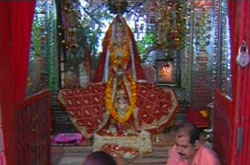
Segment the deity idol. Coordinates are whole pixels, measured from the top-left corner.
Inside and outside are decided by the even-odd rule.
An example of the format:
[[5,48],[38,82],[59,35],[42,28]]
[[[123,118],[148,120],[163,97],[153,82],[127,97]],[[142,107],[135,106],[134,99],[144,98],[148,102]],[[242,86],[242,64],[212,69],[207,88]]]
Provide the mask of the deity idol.
[[153,84],[146,83],[143,77],[143,72],[140,64],[140,60],[137,52],[136,45],[133,35],[124,18],[120,15],[115,17],[108,30],[103,41],[103,51],[100,57],[100,61],[93,82],[85,88],[75,89],[68,89],[62,90],[60,95],[68,113],[73,123],[86,138],[92,137],[93,134],[97,133],[101,134],[122,135],[126,136],[130,134],[146,130],[152,133],[158,132],[164,128],[171,120],[178,106],[177,100],[173,91],[169,89],[164,89],[158,88]]
[[95,77],[93,82],[107,82],[109,78],[114,76],[117,71],[123,71],[127,76],[128,74],[132,75],[133,79],[137,81],[138,80],[143,79],[143,75],[139,57],[137,52],[136,45],[133,35],[131,31],[126,22],[122,16],[118,15],[110,26],[105,36],[103,43],[103,51],[100,58],[100,63],[97,69]]

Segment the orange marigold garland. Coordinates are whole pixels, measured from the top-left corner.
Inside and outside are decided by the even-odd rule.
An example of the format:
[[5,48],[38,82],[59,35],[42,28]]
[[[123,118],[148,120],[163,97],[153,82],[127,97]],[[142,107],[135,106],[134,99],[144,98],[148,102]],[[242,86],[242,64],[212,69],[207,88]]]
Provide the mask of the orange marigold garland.
[[127,66],[123,64],[127,64],[129,60],[130,56],[130,42],[129,40],[130,36],[129,32],[127,28],[125,28],[125,37],[123,45],[119,46],[121,47],[116,48],[119,52],[123,51],[120,49],[124,47],[125,50],[122,58],[120,58],[120,59],[116,57],[114,50],[114,43],[111,43],[108,48],[110,53],[110,56],[111,64],[114,68],[118,68],[123,66]]
[[112,93],[113,77],[110,77],[107,83],[106,89],[105,92],[105,97],[106,107],[107,109],[118,124],[124,124],[128,121],[132,114],[136,106],[136,100],[137,96],[136,89],[136,83],[130,74],[129,76],[128,74],[128,78],[130,82],[131,86],[131,91],[130,106],[129,104],[128,110],[126,114],[123,118],[120,118],[120,117],[116,111],[113,105],[112,98]]
[[[123,57],[120,59],[119,59],[115,56],[114,49],[114,48],[111,44],[109,47],[110,55],[111,65],[116,68],[118,68],[120,66],[128,63],[130,55],[129,50],[129,43],[127,42],[125,42],[125,51]],[[122,50],[117,50],[120,51]]]

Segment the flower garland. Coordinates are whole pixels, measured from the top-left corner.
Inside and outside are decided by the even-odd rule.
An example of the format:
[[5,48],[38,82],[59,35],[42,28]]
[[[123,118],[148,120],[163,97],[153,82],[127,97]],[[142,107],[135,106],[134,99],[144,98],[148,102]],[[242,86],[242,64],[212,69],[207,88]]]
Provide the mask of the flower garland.
[[106,107],[107,109],[118,124],[122,125],[126,122],[128,121],[134,110],[136,106],[135,107],[137,95],[136,90],[136,83],[130,74],[129,76],[128,74],[128,78],[130,82],[131,86],[131,95],[130,104],[128,108],[128,110],[126,114],[123,118],[120,118],[120,117],[116,111],[113,105],[112,98],[112,89],[113,81],[114,77],[110,77],[107,83],[106,89],[105,92],[105,97]]
[[125,33],[124,45],[118,46],[116,48],[119,53],[122,53],[123,47],[126,47],[124,48],[125,50],[124,54],[122,54],[122,58],[117,58],[115,53],[114,48],[115,43],[111,43],[109,46],[109,48],[111,64],[114,68],[117,68],[121,66],[127,66],[123,64],[127,64],[129,60],[130,54],[130,46],[128,29],[126,28],[125,27],[126,32]]

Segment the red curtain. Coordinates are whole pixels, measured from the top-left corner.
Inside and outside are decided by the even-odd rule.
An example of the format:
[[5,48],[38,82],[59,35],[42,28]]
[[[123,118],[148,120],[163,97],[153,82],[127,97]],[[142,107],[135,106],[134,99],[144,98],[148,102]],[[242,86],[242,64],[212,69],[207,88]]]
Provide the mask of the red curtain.
[[32,20],[34,11],[35,1],[31,0],[22,1],[21,0],[11,1],[0,1],[0,68],[0,97],[2,116],[2,123],[4,134],[4,142],[7,161],[7,165],[13,165],[17,164],[15,158],[15,153],[16,149],[15,142],[16,138],[15,125],[15,114],[16,116],[15,107],[16,103],[21,101],[25,99],[26,95],[26,85],[28,69],[28,62],[31,31]]
[[231,53],[232,51],[231,58],[231,62],[233,86],[233,96],[235,96],[236,84],[237,78],[237,72],[236,57],[238,53],[238,49],[242,42],[244,38],[243,37],[243,25],[242,27],[243,21],[243,11],[242,13],[243,7],[243,1],[239,1],[229,0],[228,5],[229,20],[230,30],[231,48]]
[[[233,127],[234,127],[234,142],[232,146],[234,148],[233,163],[238,165],[245,164],[244,162],[250,158],[249,154],[248,154],[250,150],[248,146],[250,146],[250,120],[249,115],[250,117],[250,86],[249,88],[250,80],[250,65],[244,68],[239,67],[236,63],[236,58],[238,54],[238,50],[243,40],[246,40],[248,48],[250,48],[250,1],[246,0],[238,1],[233,0],[229,0],[228,4],[229,14],[230,27],[231,43],[232,56],[231,60],[233,84],[233,99],[234,119],[235,119]],[[243,137],[242,141],[243,143],[242,148],[237,148],[237,141],[241,141],[241,139],[237,139],[237,133],[240,127],[243,131]]]
[[34,1],[30,1],[2,2],[0,4],[1,8],[0,12],[1,30],[0,35],[1,33],[1,42],[4,52],[2,56],[7,59],[1,61],[3,65],[2,68],[10,68],[10,75],[12,79],[12,83],[10,84],[13,89],[13,98],[15,102],[19,101],[24,99],[26,95],[26,86],[28,66],[28,60],[30,41],[32,20],[33,16],[34,8]]

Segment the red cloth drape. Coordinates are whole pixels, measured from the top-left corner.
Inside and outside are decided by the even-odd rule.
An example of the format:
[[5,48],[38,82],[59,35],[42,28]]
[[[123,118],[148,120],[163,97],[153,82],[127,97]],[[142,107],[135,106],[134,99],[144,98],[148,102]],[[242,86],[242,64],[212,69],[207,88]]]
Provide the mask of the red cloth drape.
[[[2,84],[5,86],[10,86],[13,90],[13,98],[15,102],[21,101],[25,98],[26,94],[26,85],[28,69],[28,60],[30,41],[32,20],[34,11],[34,7],[35,1],[11,1],[9,2],[0,2],[0,20],[1,28],[0,30],[1,56],[1,71],[5,71],[9,70],[8,76],[12,77],[11,78],[11,84]],[[6,81],[4,80],[7,77],[1,76],[1,81]]]
[[[249,88],[250,80],[250,65],[244,68],[239,67],[236,63],[236,58],[238,54],[238,50],[243,40],[246,40],[248,48],[250,48],[250,1],[246,0],[238,1],[233,0],[229,0],[228,4],[229,14],[230,27],[231,43],[232,54],[231,63],[232,69],[233,91],[234,122],[233,126],[234,131],[233,140],[234,142],[232,146],[233,150],[233,161],[232,163],[236,164],[241,165],[245,164],[245,161],[249,159],[248,153],[249,151],[248,147],[250,143],[250,137],[248,133],[250,130],[250,118],[247,116],[250,116],[250,106],[249,102],[250,98],[250,86]],[[242,142],[243,142],[242,149],[241,147],[240,152],[235,152],[237,149],[237,140],[238,142],[237,136],[238,128],[242,128],[243,136]]]
[[[106,33],[103,43],[103,51],[101,54],[98,67],[97,67],[94,79],[93,80],[94,83],[101,82],[102,82],[104,74],[105,64],[106,60],[106,56],[109,48],[108,47],[111,41],[111,38],[110,38],[113,34],[113,26],[115,26],[115,22],[118,20],[122,19],[119,15],[115,17],[108,30]],[[130,29],[129,27],[128,27],[129,39],[129,40],[131,43],[132,50],[134,54],[134,61],[136,73],[136,76],[137,80],[143,80],[144,78],[140,62],[140,59],[137,51],[136,44],[133,34]],[[128,70],[132,70],[132,60],[130,59],[126,68]],[[126,23],[125,21],[125,26],[129,26]]]
[[26,95],[26,87],[28,68],[28,62],[30,41],[32,20],[34,11],[35,1],[31,0],[22,1],[22,0],[14,1],[0,1],[0,68],[0,97],[2,116],[2,123],[4,134],[4,139],[7,164],[12,165],[18,164],[15,159],[16,147],[15,143],[16,137],[15,126],[16,128],[15,117],[15,107],[16,103],[21,101],[25,99]]
[[228,11],[229,21],[230,31],[231,49],[231,65],[232,75],[233,93],[233,97],[235,97],[236,84],[237,78],[237,69],[236,58],[238,54],[238,51],[239,47],[242,43],[243,39],[245,39],[244,32],[245,29],[243,25],[244,21],[245,20],[246,20],[244,13],[242,11],[244,7],[244,1],[236,1],[232,0],[228,2]]

